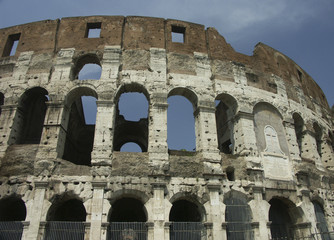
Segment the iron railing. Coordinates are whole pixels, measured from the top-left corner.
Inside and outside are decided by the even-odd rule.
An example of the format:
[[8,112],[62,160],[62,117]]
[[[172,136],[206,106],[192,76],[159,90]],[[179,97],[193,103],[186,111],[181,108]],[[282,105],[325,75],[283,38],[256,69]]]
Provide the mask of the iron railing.
[[230,240],[253,240],[254,238],[253,230],[251,224],[252,223],[234,222],[228,222],[226,227],[227,233],[227,238]]
[[145,224],[145,222],[114,222],[110,223],[107,229],[107,240],[147,240],[147,228]]
[[319,230],[315,229],[314,233],[311,233],[311,229],[309,234],[298,233],[300,234],[295,233],[294,235],[290,234],[289,236],[284,235],[284,236],[276,236],[271,238],[270,240],[334,240],[334,232],[319,232],[317,231]]
[[206,229],[202,222],[171,222],[170,229],[170,240],[206,240],[207,238]]
[[19,221],[3,221],[5,222],[0,222],[0,239],[13,240],[20,240],[22,236],[23,228],[23,223]]
[[83,222],[76,222],[56,221],[48,221],[45,227],[44,240],[84,240],[85,236],[85,223]]

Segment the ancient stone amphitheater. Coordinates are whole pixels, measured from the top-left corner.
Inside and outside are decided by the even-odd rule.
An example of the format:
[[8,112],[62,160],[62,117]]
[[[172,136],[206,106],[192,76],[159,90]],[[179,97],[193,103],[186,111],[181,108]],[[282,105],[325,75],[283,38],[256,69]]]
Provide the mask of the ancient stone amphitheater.
[[[322,91],[313,79],[290,58],[263,43],[256,44],[253,55],[249,56],[236,52],[214,28],[205,29],[203,25],[168,19],[141,17],[94,16],[68,18],[29,23],[0,30],[0,102],[1,106],[0,127],[0,239],[82,239],[149,240],[292,239],[333,239],[334,203],[333,117]],[[192,102],[196,140],[196,151],[180,151],[169,149],[167,142],[167,97],[180,95]],[[120,113],[118,103],[121,95],[130,92],[144,93],[149,105],[147,117],[138,121],[128,121]],[[85,124],[81,96],[96,97],[97,113],[95,125]],[[78,74],[86,64],[98,64],[102,70],[100,79],[78,80]],[[135,142],[143,152],[122,152],[120,147],[129,142]]]

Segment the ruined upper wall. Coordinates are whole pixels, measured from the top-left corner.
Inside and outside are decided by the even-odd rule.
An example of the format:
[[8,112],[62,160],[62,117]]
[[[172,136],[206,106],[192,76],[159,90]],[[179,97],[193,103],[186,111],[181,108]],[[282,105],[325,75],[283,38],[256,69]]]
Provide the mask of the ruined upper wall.
[[[249,85],[275,93],[277,92],[277,86],[269,80],[272,73],[282,78],[286,87],[288,98],[298,102],[300,101],[295,93],[298,88],[304,92],[307,107],[314,110],[314,102],[329,109],[325,96],[320,88],[309,75],[287,56],[260,42],[255,48],[253,56],[249,56],[236,52],[214,28],[205,29],[203,25],[175,20],[145,17],[101,16],[91,16],[89,17],[75,17],[52,20],[48,20],[0,29],[0,77],[4,77],[12,72],[17,59],[22,52],[33,51],[37,63],[35,67],[31,66],[28,73],[36,71],[48,73],[52,72],[53,58],[59,50],[66,48],[75,48],[75,57],[88,53],[95,53],[102,61],[104,46],[120,46],[123,51],[140,50],[146,51],[152,48],[159,48],[166,49],[167,57],[174,61],[169,61],[167,72],[195,74],[191,67],[194,57],[194,52],[207,55],[211,61],[212,79],[219,79],[231,82],[231,76],[227,73],[232,63],[243,66],[251,78]],[[8,47],[8,39],[19,34],[19,43],[14,56],[6,56],[5,52]],[[100,38],[87,38],[87,27],[95,24],[100,24],[101,29]],[[172,41],[172,31],[184,31],[184,43]],[[138,63],[131,66],[124,65],[123,69],[135,68],[140,69],[149,67],[143,63]],[[140,58],[145,59],[145,52]]]

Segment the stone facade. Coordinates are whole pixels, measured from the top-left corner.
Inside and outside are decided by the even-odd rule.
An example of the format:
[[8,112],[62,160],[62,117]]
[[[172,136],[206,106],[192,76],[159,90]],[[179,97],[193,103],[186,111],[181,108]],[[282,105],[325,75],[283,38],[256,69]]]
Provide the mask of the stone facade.
[[[323,92],[309,75],[288,57],[262,43],[256,45],[253,56],[247,56],[235,51],[213,27],[205,29],[202,25],[174,20],[143,17],[94,16],[48,20],[0,29],[0,102],[1,106],[0,127],[0,221],[23,221],[22,239],[42,239],[54,221],[84,222],[82,239],[99,240],[112,238],[110,222],[144,222],[148,240],[185,239],[174,234],[174,222],[190,222],[200,230],[201,239],[267,239],[288,236],[296,238],[318,232],[327,224],[328,231],[334,231],[334,192],[333,117]],[[196,152],[174,151],[167,149],[167,97],[175,95],[185,96],[192,104],[194,109],[196,144]],[[129,92],[144,93],[149,103],[148,117],[138,122],[128,122],[119,114],[117,105],[120,95]],[[97,98],[97,116],[95,126],[84,124],[80,96],[92,96]],[[84,64],[97,63],[102,69],[101,78],[97,80],[78,80],[77,76]],[[142,153],[119,152],[119,148],[126,142],[135,142],[143,149]],[[138,232],[128,230],[122,239],[144,239],[135,236]],[[100,29],[100,36],[92,38],[88,35],[91,29]],[[172,33],[180,34],[183,38],[180,43],[173,40]],[[238,221],[241,233],[234,232]],[[10,52],[17,42],[16,54]]]

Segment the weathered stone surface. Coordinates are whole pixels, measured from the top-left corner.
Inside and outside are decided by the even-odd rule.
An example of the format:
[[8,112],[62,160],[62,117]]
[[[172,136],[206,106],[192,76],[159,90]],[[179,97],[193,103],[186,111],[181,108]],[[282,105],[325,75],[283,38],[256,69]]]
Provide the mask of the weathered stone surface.
[[[262,43],[256,44],[253,56],[247,56],[235,51],[215,29],[198,24],[162,18],[107,16],[91,16],[48,20],[0,29],[0,220],[6,219],[5,209],[15,202],[13,213],[22,207],[24,213],[18,221],[24,221],[23,239],[43,239],[45,221],[66,220],[65,216],[87,222],[85,239],[97,240],[106,239],[108,221],[135,220],[127,214],[128,209],[136,213],[130,216],[141,216],[148,228],[148,239],[170,239],[170,222],[185,220],[181,216],[188,215],[187,221],[200,221],[206,226],[207,240],[226,239],[229,221],[226,208],[234,201],[251,213],[248,222],[255,239],[270,239],[271,209],[277,207],[292,219],[286,219],[295,236],[307,236],[318,227],[314,206],[320,204],[329,228],[334,225],[334,198],[333,111],[329,107],[322,91],[313,79],[290,58]],[[196,147],[193,152],[168,149],[167,138],[167,97],[176,95],[184,96],[192,103],[195,123]],[[121,94],[131,92],[143,93],[149,104],[148,116],[138,121],[127,121],[120,113],[118,102]],[[81,96],[91,96],[97,99],[96,125],[85,124]],[[96,64],[102,67],[101,79],[78,80],[78,75],[85,64]],[[138,153],[118,152],[126,142],[136,142],[144,152]],[[183,42],[172,41],[172,33],[183,34]],[[100,36],[87,37],[91,29],[100,29]],[[9,55],[13,41],[19,40],[15,54]],[[59,210],[59,220],[56,213],[59,206],[66,208],[66,203],[72,211]]]

